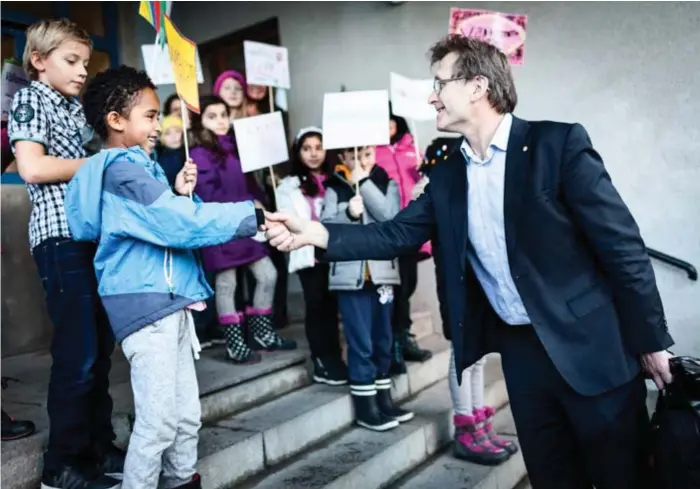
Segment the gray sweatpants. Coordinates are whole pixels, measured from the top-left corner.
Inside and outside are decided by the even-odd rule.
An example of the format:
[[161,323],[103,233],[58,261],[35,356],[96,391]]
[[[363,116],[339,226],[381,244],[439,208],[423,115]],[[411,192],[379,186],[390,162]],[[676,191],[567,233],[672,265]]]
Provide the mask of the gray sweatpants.
[[201,424],[201,410],[191,334],[195,330],[190,310],[182,310],[164,318],[128,336],[122,343],[122,349],[131,366],[131,379],[135,408],[135,424],[130,440],[125,463],[122,489],[156,489],[162,469],[165,489],[170,489],[189,482],[194,474],[197,457],[198,434]]

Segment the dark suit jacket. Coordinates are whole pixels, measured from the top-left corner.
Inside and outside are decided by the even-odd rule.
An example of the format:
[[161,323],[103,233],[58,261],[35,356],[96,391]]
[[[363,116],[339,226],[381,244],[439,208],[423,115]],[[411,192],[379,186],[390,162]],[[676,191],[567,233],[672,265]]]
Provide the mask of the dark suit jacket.
[[[623,384],[639,373],[639,354],[663,350],[672,345],[652,266],[634,219],[614,187],[583,126],[552,122],[529,122],[514,117],[507,150],[504,213],[506,241],[511,274],[537,334],[560,373],[575,390],[584,395],[596,395]],[[331,261],[366,259],[384,260],[415,251],[424,242],[432,238],[438,273],[438,294],[453,345],[458,372],[497,347],[497,338],[493,338],[495,315],[467,259],[467,188],[466,163],[458,151],[434,168],[424,194],[390,221],[361,227],[329,225],[329,244],[323,259]]]

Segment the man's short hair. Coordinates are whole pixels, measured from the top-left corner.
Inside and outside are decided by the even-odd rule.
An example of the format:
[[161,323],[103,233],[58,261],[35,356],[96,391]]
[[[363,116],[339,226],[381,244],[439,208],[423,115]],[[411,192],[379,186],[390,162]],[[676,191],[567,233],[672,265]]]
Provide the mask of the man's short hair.
[[42,20],[32,25],[27,29],[26,36],[26,43],[23,56],[23,67],[30,80],[38,80],[38,72],[31,62],[31,56],[33,52],[37,52],[43,59],[47,57],[64,42],[72,40],[83,43],[92,49],[92,43],[86,31],[73,22],[66,19],[58,20]]
[[486,42],[473,38],[452,34],[442,39],[432,46],[429,53],[432,66],[438,63],[446,56],[451,53],[455,53],[457,57],[453,70],[452,76],[463,78],[468,81],[479,75],[489,80],[488,99],[494,109],[502,114],[514,112],[517,102],[517,94],[510,66],[506,55],[496,47]]

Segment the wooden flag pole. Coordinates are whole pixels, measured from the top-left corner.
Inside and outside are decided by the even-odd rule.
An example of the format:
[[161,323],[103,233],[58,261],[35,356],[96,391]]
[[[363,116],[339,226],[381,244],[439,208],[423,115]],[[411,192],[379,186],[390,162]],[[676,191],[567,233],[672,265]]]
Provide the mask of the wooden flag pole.
[[[187,112],[187,108],[185,102],[181,96],[180,99],[181,117],[183,124],[183,129],[185,126],[185,122],[188,116]],[[183,131],[183,139],[185,148],[186,156],[186,160],[189,161],[190,157],[189,151],[188,136],[188,132],[185,128]],[[194,198],[193,197],[193,187],[191,183],[188,187],[189,195],[190,199]]]
[[[358,148],[356,145],[354,148],[354,154],[355,170],[356,172],[359,164],[358,153]],[[359,195],[359,182],[355,182],[355,189],[356,195]]]
[[[270,113],[274,113],[274,90],[272,86],[269,86],[269,97]],[[276,179],[274,171],[272,165],[269,168],[273,192],[275,192],[276,197]]]

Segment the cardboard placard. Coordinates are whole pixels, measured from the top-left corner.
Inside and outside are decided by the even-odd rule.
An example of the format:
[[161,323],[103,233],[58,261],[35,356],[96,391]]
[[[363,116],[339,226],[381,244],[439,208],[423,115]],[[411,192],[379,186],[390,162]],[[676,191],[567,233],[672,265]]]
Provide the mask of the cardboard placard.
[[437,113],[434,107],[428,103],[428,99],[433,91],[433,80],[429,79],[420,80],[408,78],[393,72],[390,75],[390,90],[392,106],[392,110],[394,114],[405,118],[417,121],[424,121],[435,120]]
[[[145,69],[154,84],[161,85],[176,84],[175,75],[171,61],[168,47],[161,48],[160,44],[146,44],[141,46],[142,53]],[[195,47],[196,65],[196,80],[198,84],[203,83],[203,74],[198,52]]]
[[197,55],[196,44],[181,34],[174,25],[169,17],[165,16],[165,28],[168,44],[168,48],[173,71],[175,79],[176,90],[178,94],[190,110],[199,114],[199,100],[196,65]]
[[388,91],[384,90],[363,91],[332,93],[324,94],[323,119],[323,147],[329,149],[359,147],[367,145],[388,145],[390,141],[389,130],[389,120]]
[[245,60],[246,80],[248,84],[257,85],[269,86],[288,89],[291,88],[290,83],[288,52],[287,48],[279,46],[272,45],[251,41],[244,41],[244,52]]
[[288,149],[281,112],[272,113],[239,119],[233,121],[233,126],[236,138],[242,168],[245,173],[251,172],[285,162],[289,159]]
[[450,12],[450,22],[449,33],[480,39],[498,48],[508,56],[509,63],[513,65],[522,65],[524,61],[524,47],[526,36],[527,16],[520,14],[511,14],[485,10],[452,8]]

